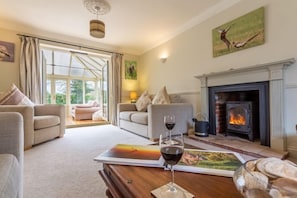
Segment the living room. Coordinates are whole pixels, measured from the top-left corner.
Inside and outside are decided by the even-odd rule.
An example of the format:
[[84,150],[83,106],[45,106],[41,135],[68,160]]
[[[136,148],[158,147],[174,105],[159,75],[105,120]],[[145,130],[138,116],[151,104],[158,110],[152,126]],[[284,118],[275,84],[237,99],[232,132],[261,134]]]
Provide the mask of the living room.
[[[276,0],[248,1],[240,0],[234,0],[232,5],[228,4],[224,9],[214,8],[204,15],[209,17],[205,18],[201,16],[196,18],[196,21],[191,21],[185,24],[186,30],[181,28],[178,32],[172,35],[167,35],[167,39],[151,46],[147,50],[135,53],[131,52],[120,51],[123,55],[123,71],[126,60],[132,60],[137,62],[137,80],[127,80],[122,73],[122,97],[121,101],[126,102],[129,100],[129,92],[136,90],[139,96],[145,89],[151,94],[155,94],[162,86],[166,86],[168,92],[181,95],[185,100],[193,104],[194,110],[194,116],[205,109],[201,104],[201,81],[196,77],[204,74],[208,75],[214,72],[223,72],[273,63],[285,60],[297,59],[296,49],[297,41],[296,37],[297,33],[297,28],[295,20],[297,16],[296,10],[297,4],[295,0],[280,1]],[[261,7],[264,7],[265,25],[265,42],[261,45],[253,47],[236,52],[217,57],[213,57],[212,43],[212,30],[217,27]],[[0,80],[0,92],[4,91],[13,83],[19,86],[19,71],[20,41],[17,34],[24,33],[37,36],[61,40],[71,43],[83,43],[94,47],[98,46],[98,42],[87,41],[65,35],[57,35],[57,34],[30,27],[30,21],[27,26],[14,23],[1,14],[0,17],[0,32],[2,41],[10,42],[15,44],[15,60],[13,63],[5,62],[0,62],[1,67]],[[284,134],[283,146],[282,150],[288,151],[291,156],[297,158],[297,139],[296,128],[297,120],[296,115],[297,109],[295,102],[297,99],[297,63],[295,62],[283,68],[283,95],[280,100],[280,104],[283,108],[281,122]],[[107,46],[102,43],[102,48],[113,50],[112,46]],[[166,61],[161,61],[161,56],[166,53]],[[6,9],[3,5],[1,9]],[[225,3],[228,1],[221,1]]]

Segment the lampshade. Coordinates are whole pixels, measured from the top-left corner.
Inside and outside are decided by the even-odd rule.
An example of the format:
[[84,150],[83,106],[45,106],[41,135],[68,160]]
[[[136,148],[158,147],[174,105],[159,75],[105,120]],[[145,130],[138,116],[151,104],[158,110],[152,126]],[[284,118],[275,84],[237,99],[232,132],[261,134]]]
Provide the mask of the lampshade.
[[90,21],[90,35],[96,38],[104,38],[105,34],[105,25],[102,21],[94,19]]
[[137,92],[135,91],[131,91],[130,94],[130,98],[132,103],[135,102],[136,102],[137,96]]
[[90,21],[90,35],[96,38],[104,38],[105,36],[105,25],[102,21],[98,20],[98,15],[102,15],[107,14],[110,10],[110,6],[108,2],[104,0],[84,0],[84,4],[85,6],[91,13],[96,14],[97,18],[93,20]]

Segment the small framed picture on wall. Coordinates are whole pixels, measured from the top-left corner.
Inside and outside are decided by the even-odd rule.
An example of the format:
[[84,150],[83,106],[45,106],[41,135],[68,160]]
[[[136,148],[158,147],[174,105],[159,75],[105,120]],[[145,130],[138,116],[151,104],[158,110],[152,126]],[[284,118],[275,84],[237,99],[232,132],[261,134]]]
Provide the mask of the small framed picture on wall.
[[125,79],[136,80],[137,80],[137,63],[136,61],[132,61],[126,60],[125,63]]
[[14,62],[14,43],[7,42],[3,41],[0,41],[0,61],[13,62]]

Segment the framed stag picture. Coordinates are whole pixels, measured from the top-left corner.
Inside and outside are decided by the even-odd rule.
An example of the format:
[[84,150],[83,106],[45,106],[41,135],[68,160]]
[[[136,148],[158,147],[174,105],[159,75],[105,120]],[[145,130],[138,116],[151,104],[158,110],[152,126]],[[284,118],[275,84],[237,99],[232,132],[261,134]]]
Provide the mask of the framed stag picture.
[[262,7],[236,19],[217,27],[212,30],[213,52],[213,57],[215,57],[227,54],[249,48],[264,44],[264,7]]
[[0,41],[0,61],[13,62],[14,62],[14,43],[7,42],[3,41]]
[[126,60],[125,63],[125,79],[136,80],[137,80],[137,62],[135,61],[130,61]]

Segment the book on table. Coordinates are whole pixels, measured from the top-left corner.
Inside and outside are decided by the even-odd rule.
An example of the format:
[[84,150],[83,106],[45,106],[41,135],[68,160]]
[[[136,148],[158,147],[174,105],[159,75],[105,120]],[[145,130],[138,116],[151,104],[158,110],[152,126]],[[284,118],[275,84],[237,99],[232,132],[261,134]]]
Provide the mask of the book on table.
[[97,156],[94,160],[105,163],[113,164],[130,165],[138,166],[159,167],[164,167],[164,161],[161,155],[161,153],[158,145],[142,145],[122,144],[118,144],[106,151]]
[[209,150],[189,149],[184,149],[183,155],[180,161],[174,167],[175,170],[189,172],[216,175],[221,176],[232,177],[235,170],[241,166],[245,161],[239,153],[227,151],[213,151]]
[[[184,153],[179,163],[174,166],[174,170],[179,171],[214,175],[232,177],[236,169],[242,165],[245,161],[239,153],[227,151],[215,151],[195,149],[184,149]],[[140,166],[154,167],[167,168],[166,163],[161,155],[160,149],[158,145],[142,145],[122,144],[118,144],[111,148],[107,150],[93,159],[96,161],[104,163],[125,165]]]

